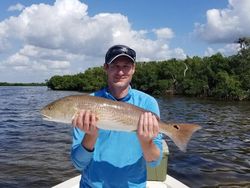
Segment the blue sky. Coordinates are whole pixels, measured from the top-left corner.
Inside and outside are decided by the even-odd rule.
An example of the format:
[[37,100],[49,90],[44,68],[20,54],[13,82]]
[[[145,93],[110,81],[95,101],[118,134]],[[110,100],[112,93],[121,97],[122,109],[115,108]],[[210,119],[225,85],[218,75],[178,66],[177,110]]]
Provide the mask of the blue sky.
[[130,0],[123,1],[119,0],[16,0],[0,1],[0,82],[41,82],[56,74],[73,74],[81,72],[90,67],[102,65],[107,48],[114,44],[126,44],[137,51],[137,61],[164,60],[172,58],[184,59],[188,56],[209,56],[220,51],[225,56],[237,53],[238,46],[234,42],[237,38],[250,35],[250,1],[246,0]]

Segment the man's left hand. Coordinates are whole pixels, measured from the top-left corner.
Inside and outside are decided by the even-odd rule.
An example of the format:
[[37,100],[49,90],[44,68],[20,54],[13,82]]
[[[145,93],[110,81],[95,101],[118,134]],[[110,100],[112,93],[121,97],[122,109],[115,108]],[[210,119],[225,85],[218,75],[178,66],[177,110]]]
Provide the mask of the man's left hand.
[[154,115],[150,112],[145,112],[140,116],[137,131],[138,137],[140,141],[145,143],[150,142],[154,139],[153,138],[157,137],[157,136],[159,132],[159,126],[158,121],[155,115]]

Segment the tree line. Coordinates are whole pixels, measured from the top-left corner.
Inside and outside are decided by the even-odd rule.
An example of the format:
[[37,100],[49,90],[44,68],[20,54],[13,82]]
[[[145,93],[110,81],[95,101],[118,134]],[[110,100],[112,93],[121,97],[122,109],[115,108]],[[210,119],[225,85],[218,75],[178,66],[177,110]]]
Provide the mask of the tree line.
[[[182,95],[200,97],[211,97],[229,100],[250,100],[250,38],[241,38],[236,42],[240,44],[240,49],[237,55],[226,57],[219,53],[218,53],[209,57],[188,57],[183,60],[172,59],[164,61],[160,61],[142,62],[136,63],[136,71],[131,84],[132,87],[153,95]],[[75,75],[54,76],[49,79],[46,83],[48,87],[54,90],[75,90],[87,92],[91,92],[106,86],[106,75],[102,67],[88,68],[84,73],[80,73]]]
[[0,86],[45,86],[48,84],[44,83],[14,83],[4,82],[0,82]]

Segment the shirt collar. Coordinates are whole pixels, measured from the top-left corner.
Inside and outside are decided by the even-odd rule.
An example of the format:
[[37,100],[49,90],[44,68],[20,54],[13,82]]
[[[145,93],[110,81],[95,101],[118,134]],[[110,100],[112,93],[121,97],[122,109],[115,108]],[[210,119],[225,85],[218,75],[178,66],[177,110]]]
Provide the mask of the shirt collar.
[[120,99],[117,99],[109,92],[108,87],[104,88],[105,97],[116,101],[123,101],[124,102],[129,101],[130,97],[131,99],[132,93],[132,89],[130,85],[129,87],[128,94],[124,97]]

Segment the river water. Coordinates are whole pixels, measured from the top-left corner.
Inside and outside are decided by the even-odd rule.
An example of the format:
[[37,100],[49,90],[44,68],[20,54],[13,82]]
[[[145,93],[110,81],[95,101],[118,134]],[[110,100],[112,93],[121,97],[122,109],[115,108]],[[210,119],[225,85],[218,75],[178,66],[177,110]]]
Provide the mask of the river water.
[[[250,102],[230,102],[178,97],[170,98],[158,98],[161,112],[161,117],[164,121],[187,122],[197,123],[201,125],[202,129],[195,133],[188,146],[187,153],[180,152],[170,140],[168,143],[170,151],[168,169],[168,173],[189,186],[195,188],[204,187],[250,187]],[[39,111],[41,107],[58,98],[67,95],[76,94],[76,92],[56,91],[49,90],[45,87],[0,87],[0,187],[16,187],[20,188],[33,187],[50,187],[77,175],[78,173],[71,164],[69,155],[71,142],[71,126],[43,121],[40,116]]]

